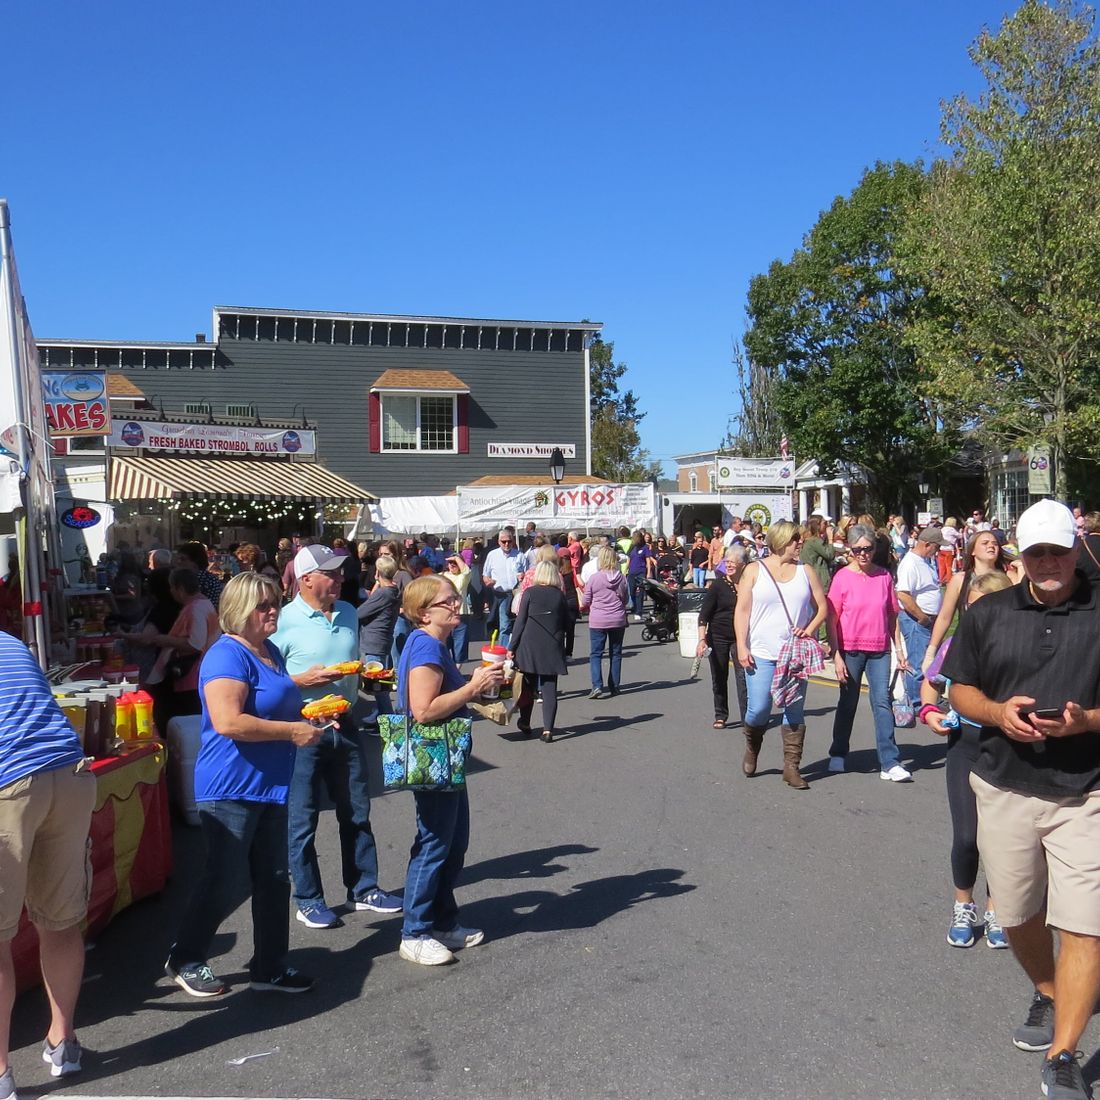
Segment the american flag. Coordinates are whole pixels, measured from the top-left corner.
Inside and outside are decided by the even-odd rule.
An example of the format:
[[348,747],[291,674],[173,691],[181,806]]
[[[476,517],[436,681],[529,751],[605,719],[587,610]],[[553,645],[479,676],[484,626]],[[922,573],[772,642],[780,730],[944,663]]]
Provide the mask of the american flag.
[[780,446],[781,456],[785,458],[789,457],[789,439],[785,433],[780,440]]

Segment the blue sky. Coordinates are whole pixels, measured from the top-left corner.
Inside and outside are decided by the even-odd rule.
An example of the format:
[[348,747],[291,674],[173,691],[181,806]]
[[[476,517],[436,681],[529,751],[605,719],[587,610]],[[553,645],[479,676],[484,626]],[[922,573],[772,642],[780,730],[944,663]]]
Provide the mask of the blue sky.
[[982,0],[791,0],[787,4],[614,2],[494,3],[158,3],[66,1],[6,8],[4,86],[10,101],[0,153],[0,193],[9,199],[22,282],[37,335],[58,338],[185,340],[208,328],[213,304],[602,322],[644,411],[643,442],[659,458],[716,445],[736,407],[729,345],[743,330],[747,282],[776,258],[787,258],[822,211],[874,161],[926,157],[936,148],[940,99],[979,87],[966,48],[984,25],[996,27],[1015,4]]

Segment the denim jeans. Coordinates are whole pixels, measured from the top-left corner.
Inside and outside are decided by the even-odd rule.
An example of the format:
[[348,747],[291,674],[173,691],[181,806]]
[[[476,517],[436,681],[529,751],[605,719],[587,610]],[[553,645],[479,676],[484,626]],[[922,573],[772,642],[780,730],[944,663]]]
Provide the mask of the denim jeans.
[[853,723],[859,700],[861,682],[866,674],[869,691],[869,700],[875,727],[876,745],[881,770],[886,771],[898,763],[900,758],[895,736],[889,686],[891,664],[890,650],[879,652],[851,651],[843,654],[848,676],[847,682],[841,685],[838,703],[834,716],[833,732],[829,755],[843,758],[848,754]]
[[515,620],[511,613],[511,606],[515,593],[511,591],[506,592],[494,589],[493,593],[494,605],[490,613],[487,628],[490,635],[495,627],[499,633],[496,644],[507,648]]
[[[745,670],[745,676],[748,701],[747,712],[744,717],[744,725],[754,727],[766,727],[770,719],[772,710],[771,688],[777,662],[754,656],[755,670],[751,668]],[[807,687],[807,681],[803,680],[800,684],[798,696],[783,709],[783,721],[790,727],[802,725]]]
[[602,671],[602,661],[605,645],[609,647],[610,663],[607,687],[616,690],[621,684],[621,673],[623,642],[626,627],[601,629],[590,627],[590,666],[592,689],[602,689],[604,685]]
[[706,581],[706,573],[707,571],[705,567],[692,567],[693,579],[694,585],[699,588],[705,587]]
[[645,587],[646,574],[642,572],[628,574],[628,588],[632,605],[633,613],[641,618],[644,609]]
[[251,893],[253,955],[248,967],[251,980],[267,981],[285,971],[289,939],[288,903],[290,891],[287,863],[287,807],[283,804],[234,800],[198,803],[206,850],[205,863],[185,911],[177,938],[168,956],[174,966],[207,962],[212,941],[222,921]]
[[334,804],[339,830],[343,882],[349,897],[359,897],[378,886],[377,850],[369,819],[370,809],[367,768],[361,733],[346,719],[339,726],[326,729],[317,743],[297,750],[288,803],[289,829],[289,864],[294,886],[294,898],[299,906],[325,901],[315,843],[323,785]]
[[920,703],[920,687],[924,677],[921,667],[931,639],[932,625],[924,626],[907,612],[902,611],[900,615],[901,630],[905,642],[907,659],[912,671],[905,674],[904,681],[909,700],[919,709]]
[[452,632],[448,641],[448,647],[456,663],[460,665],[468,659],[468,648],[467,644],[468,632],[468,616],[462,615],[459,623]]
[[406,938],[424,938],[430,936],[433,930],[449,931],[457,925],[458,907],[454,893],[456,882],[463,867],[469,840],[470,815],[467,791],[463,789],[456,791],[414,791],[417,820],[417,834],[411,849],[404,894],[404,918],[402,936]]

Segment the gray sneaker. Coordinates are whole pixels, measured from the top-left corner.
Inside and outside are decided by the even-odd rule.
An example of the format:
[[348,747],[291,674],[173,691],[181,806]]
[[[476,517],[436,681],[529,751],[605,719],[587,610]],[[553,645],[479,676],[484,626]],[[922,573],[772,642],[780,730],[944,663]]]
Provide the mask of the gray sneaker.
[[55,1047],[51,1047],[47,1039],[44,1043],[42,1054],[43,1061],[50,1066],[50,1072],[52,1077],[62,1077],[80,1072],[81,1068],[82,1047],[76,1038],[69,1040],[64,1039]]
[[1030,1052],[1038,1052],[1048,1050],[1053,1043],[1054,1001],[1035,990],[1033,995],[1026,1020],[1013,1033],[1013,1043],[1019,1049]]
[[0,1076],[0,1100],[18,1100],[12,1071],[10,1067]]
[[1079,1062],[1080,1052],[1073,1054],[1067,1051],[1063,1051],[1054,1057],[1044,1060],[1041,1075],[1041,1092],[1049,1100],[1091,1100],[1092,1092],[1085,1084]]

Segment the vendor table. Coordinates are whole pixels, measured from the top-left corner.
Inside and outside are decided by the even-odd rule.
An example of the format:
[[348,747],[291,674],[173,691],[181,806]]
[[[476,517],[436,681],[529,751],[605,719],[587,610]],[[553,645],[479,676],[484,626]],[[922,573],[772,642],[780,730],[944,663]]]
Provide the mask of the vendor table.
[[[90,826],[91,893],[85,935],[92,938],[119,912],[139,899],[161,891],[172,869],[172,848],[165,775],[166,749],[157,741],[134,749],[125,755],[97,760],[91,766],[97,782],[97,799]],[[37,933],[24,915],[12,945],[17,989],[21,991],[40,982]]]

